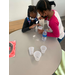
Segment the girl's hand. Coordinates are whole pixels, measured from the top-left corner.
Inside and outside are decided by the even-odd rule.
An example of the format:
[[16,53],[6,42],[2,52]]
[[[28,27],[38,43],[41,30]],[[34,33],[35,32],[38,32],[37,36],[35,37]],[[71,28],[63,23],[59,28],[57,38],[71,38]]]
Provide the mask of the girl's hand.
[[28,28],[31,29],[35,27],[36,25],[37,24],[34,24]]
[[42,25],[38,24],[36,25],[40,26]]
[[42,30],[38,29],[38,33],[41,34],[42,34],[44,30]]

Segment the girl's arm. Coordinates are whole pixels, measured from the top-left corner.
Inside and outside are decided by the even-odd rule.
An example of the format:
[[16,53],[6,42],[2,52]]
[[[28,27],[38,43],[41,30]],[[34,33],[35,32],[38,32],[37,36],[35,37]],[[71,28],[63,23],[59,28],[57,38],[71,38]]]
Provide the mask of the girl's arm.
[[50,26],[53,31],[54,32],[47,32],[47,36],[49,37],[53,37],[58,38],[60,34],[59,32],[59,28],[58,23],[54,22],[50,25]]
[[23,33],[31,29],[29,29],[29,24],[27,20],[27,18],[26,18],[23,24],[22,31]]

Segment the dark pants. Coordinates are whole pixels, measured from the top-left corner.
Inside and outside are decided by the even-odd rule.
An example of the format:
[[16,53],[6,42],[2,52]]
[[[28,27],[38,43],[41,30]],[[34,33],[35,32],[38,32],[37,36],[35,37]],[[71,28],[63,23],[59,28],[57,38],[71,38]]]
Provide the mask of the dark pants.
[[[57,38],[59,39],[57,39],[59,43],[64,39],[65,35],[64,36],[62,39]],[[65,34],[65,29],[64,32]]]
[[65,36],[61,39],[58,38],[57,40],[59,41],[59,43],[63,40]]

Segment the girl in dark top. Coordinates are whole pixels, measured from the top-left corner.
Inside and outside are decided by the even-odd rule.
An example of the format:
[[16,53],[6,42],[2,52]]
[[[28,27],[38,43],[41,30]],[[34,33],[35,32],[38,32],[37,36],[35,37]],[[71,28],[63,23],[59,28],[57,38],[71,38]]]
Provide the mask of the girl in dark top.
[[[38,21],[37,17],[37,13],[36,6],[34,6],[30,5],[28,9],[28,17],[26,17],[24,23],[23,22],[22,32],[25,32],[32,29],[36,26],[36,21]],[[37,25],[40,26],[39,22]]]

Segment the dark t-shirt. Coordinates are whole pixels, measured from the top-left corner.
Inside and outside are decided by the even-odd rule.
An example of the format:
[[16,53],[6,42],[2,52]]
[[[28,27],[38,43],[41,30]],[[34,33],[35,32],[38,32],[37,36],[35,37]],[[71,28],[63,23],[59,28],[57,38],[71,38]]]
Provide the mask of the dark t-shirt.
[[32,22],[31,20],[30,25],[27,19],[27,17],[26,17],[23,24],[22,31],[23,32],[27,32],[25,31],[32,30],[28,28],[34,24],[36,24],[36,20],[35,20]]

